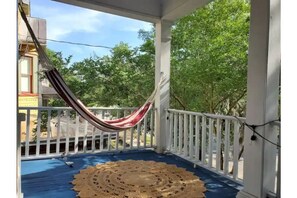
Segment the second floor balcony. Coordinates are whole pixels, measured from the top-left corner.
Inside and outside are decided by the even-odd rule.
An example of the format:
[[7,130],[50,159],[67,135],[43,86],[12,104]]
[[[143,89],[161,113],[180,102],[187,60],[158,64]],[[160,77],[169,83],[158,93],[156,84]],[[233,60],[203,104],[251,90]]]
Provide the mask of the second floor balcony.
[[[25,114],[25,119],[21,125],[21,147],[23,191],[28,196],[37,196],[42,195],[49,198],[53,192],[57,196],[65,196],[74,197],[76,194],[70,183],[73,178],[73,172],[77,173],[87,167],[106,162],[131,159],[136,160],[163,162],[181,167],[200,177],[206,188],[205,197],[235,197],[237,193],[242,187],[243,182],[245,154],[243,142],[245,118],[240,117],[185,111],[173,109],[166,109],[166,124],[169,129],[161,132],[166,136],[166,151],[162,154],[154,152],[158,149],[155,125],[156,109],[152,109],[138,125],[128,130],[110,133],[99,130],[95,128],[69,107],[20,107],[19,112]],[[118,108],[103,107],[99,108],[89,108],[98,118],[108,120],[115,119],[129,114],[136,108]],[[279,150],[275,148],[275,171],[271,174],[275,174],[275,189],[273,193],[277,193],[279,177]],[[269,125],[279,134],[280,130],[280,122],[275,121]],[[54,186],[36,184],[37,179],[47,184],[53,182]],[[71,169],[67,167],[64,163],[75,163]],[[53,178],[52,174],[61,175]],[[57,184],[62,186],[58,191]]]
[[[46,37],[47,39],[46,32],[46,20],[44,19],[37,18],[31,17],[27,17],[29,23],[32,28],[34,33],[39,41],[41,45],[46,45]],[[29,32],[24,21],[23,20],[19,20],[18,35],[18,41],[20,44],[24,44],[31,43],[33,42]]]

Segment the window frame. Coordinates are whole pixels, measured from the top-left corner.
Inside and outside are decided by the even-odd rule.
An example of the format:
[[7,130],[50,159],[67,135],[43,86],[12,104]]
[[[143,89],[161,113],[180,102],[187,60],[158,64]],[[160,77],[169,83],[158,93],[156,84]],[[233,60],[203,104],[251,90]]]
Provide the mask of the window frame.
[[[19,87],[20,85],[19,91],[19,95],[37,95],[33,93],[34,89],[33,88],[34,83],[33,82],[33,57],[24,55],[22,55],[19,60],[20,60],[19,65]],[[22,66],[21,62],[23,58],[24,59],[28,60],[29,64],[28,66],[29,71],[28,74],[23,74],[22,71]],[[22,77],[27,77],[29,80],[28,84],[29,86],[29,91],[22,91],[22,87],[21,80]]]

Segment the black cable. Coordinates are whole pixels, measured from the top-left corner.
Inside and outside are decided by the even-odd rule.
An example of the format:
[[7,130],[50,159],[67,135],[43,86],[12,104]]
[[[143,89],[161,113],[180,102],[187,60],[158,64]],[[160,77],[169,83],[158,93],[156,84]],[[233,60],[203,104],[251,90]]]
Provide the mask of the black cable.
[[[106,46],[100,45],[96,45],[90,44],[80,43],[76,42],[66,41],[51,39],[37,38],[40,40],[45,40],[59,43],[63,43],[67,44],[76,45],[85,46],[92,47],[101,48],[112,49],[114,48]],[[32,38],[31,36],[27,36],[28,38]],[[19,34],[21,36],[25,36],[27,35],[23,35]]]
[[[282,147],[280,145],[271,141],[260,134],[256,131],[256,127],[264,126],[271,123],[276,121],[280,121],[280,119],[270,121],[263,124],[257,125],[252,125],[245,123],[247,122],[242,122],[238,117],[234,116],[232,117],[236,118],[239,121],[241,125],[245,125],[246,126],[251,130],[253,131],[253,135],[252,135],[251,139],[252,141],[256,140],[256,136],[254,134],[256,134],[263,139],[268,142],[278,147],[278,148]],[[209,116],[204,113],[202,113],[205,117],[213,119],[216,119],[213,117]]]
[[[278,148],[282,147],[280,145],[271,141],[260,134],[255,130],[255,128],[260,126],[264,126],[275,121],[279,121],[279,119],[277,120],[270,121],[266,123],[259,125],[250,125],[245,122],[242,122],[238,117],[234,116],[232,117],[236,118],[241,124],[241,125],[245,125],[246,126],[256,134],[263,139],[268,142],[278,147]],[[252,140],[256,140],[255,139],[254,137],[255,137],[253,133]]]
[[269,121],[263,124],[257,125],[251,125],[249,126],[256,127],[265,126],[266,125],[276,121],[280,121],[280,119],[274,119],[276,120]]
[[108,49],[112,49],[114,48],[106,46],[100,45],[96,45],[90,44],[80,43],[67,41],[63,41],[51,39],[43,39],[46,40],[54,42],[65,43],[67,44],[78,45],[91,47],[104,48]]

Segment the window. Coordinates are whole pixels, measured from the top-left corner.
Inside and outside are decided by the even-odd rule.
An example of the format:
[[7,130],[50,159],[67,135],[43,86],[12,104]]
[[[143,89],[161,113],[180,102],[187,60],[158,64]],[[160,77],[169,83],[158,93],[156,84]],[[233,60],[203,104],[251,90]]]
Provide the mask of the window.
[[21,58],[19,62],[19,70],[20,74],[19,85],[19,89],[20,93],[33,93],[33,86],[32,88],[33,82],[33,76],[32,58],[28,57],[21,57]]

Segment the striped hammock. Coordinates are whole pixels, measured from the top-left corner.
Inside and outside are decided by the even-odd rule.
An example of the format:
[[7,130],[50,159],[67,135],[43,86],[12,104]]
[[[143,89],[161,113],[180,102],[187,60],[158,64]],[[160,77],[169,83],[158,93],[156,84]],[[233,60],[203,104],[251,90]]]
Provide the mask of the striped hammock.
[[113,120],[104,120],[97,117],[78,99],[77,99],[73,93],[69,88],[60,74],[53,65],[40,44],[33,31],[28,21],[24,11],[20,4],[19,6],[20,14],[26,25],[31,36],[36,49],[39,55],[39,60],[41,65],[45,68],[44,72],[53,87],[62,99],[71,107],[81,116],[91,124],[95,127],[105,132],[115,132],[125,130],[133,127],[143,120],[146,115],[152,107],[154,102],[157,90],[164,84],[165,79],[162,75],[160,82],[155,88],[151,95],[143,105],[129,115],[125,117]]

